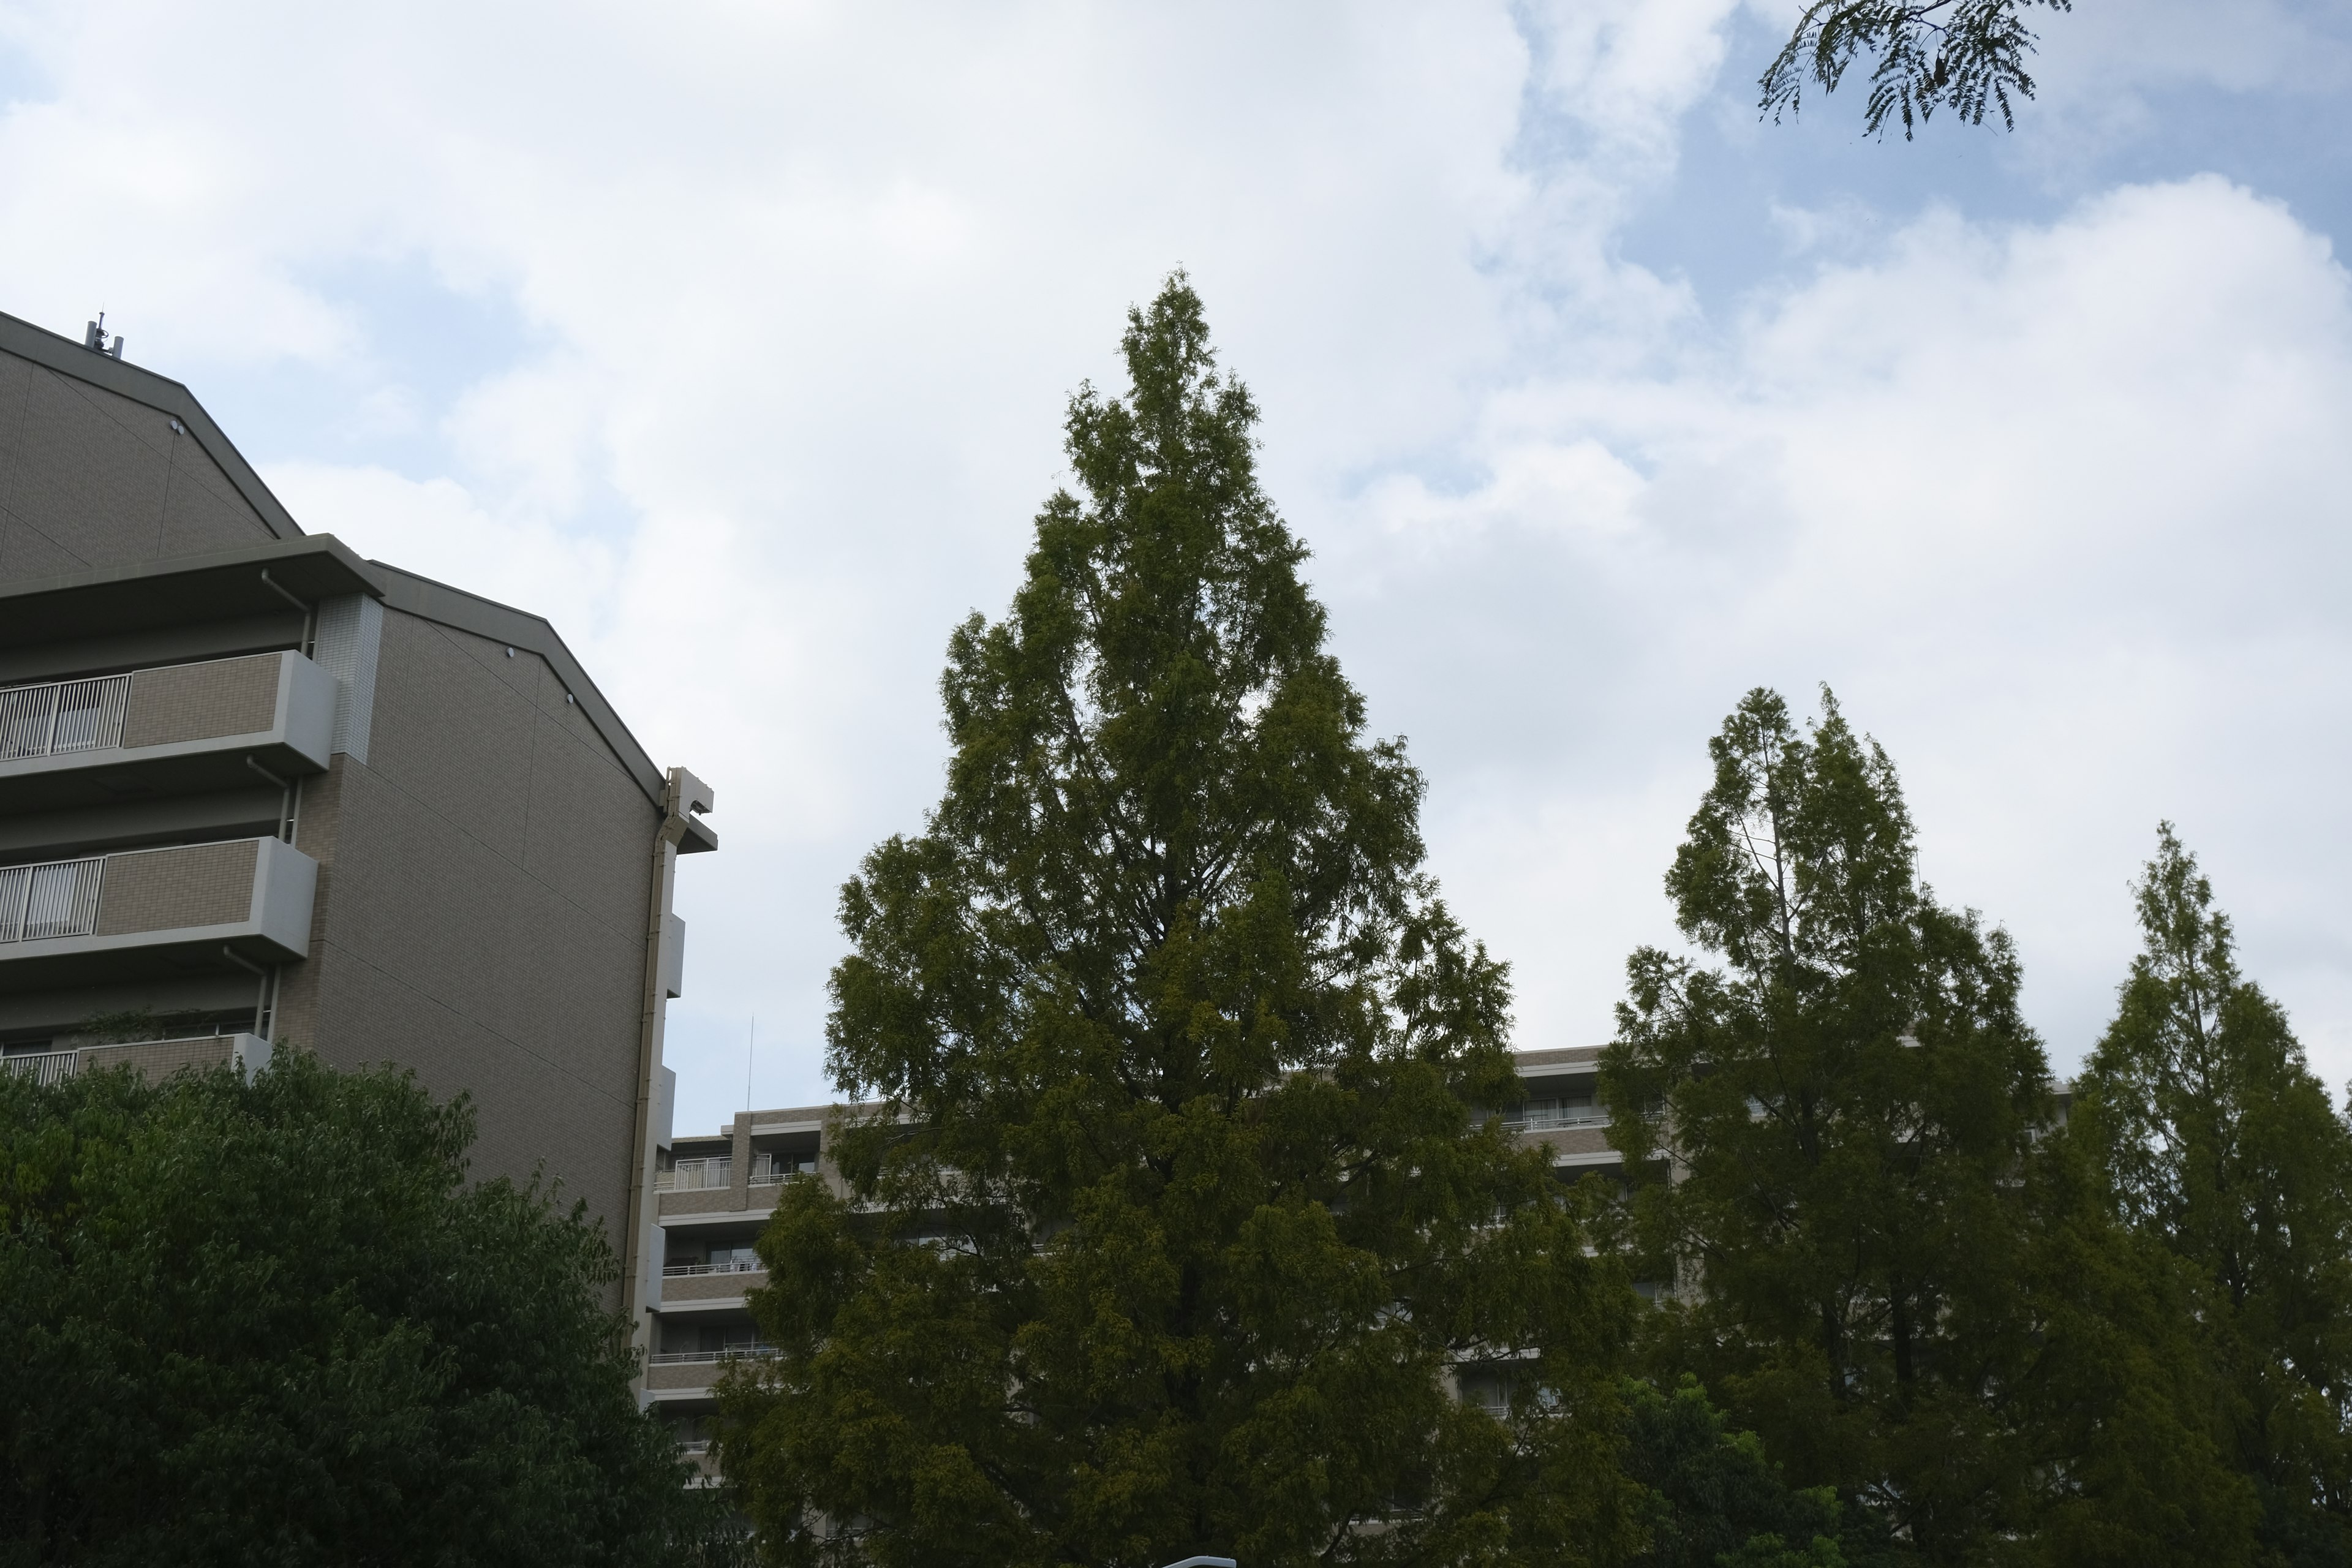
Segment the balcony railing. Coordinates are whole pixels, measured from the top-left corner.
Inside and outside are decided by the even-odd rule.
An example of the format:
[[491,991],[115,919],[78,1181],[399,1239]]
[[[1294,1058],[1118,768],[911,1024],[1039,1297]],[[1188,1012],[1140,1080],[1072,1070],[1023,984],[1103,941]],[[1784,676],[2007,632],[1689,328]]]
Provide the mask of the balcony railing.
[[666,1266],[663,1270],[664,1278],[679,1278],[737,1273],[763,1272],[766,1267],[756,1258],[703,1264]]
[[0,762],[114,747],[121,743],[131,678],[127,674],[0,689]]
[[1557,1131],[1578,1128],[1606,1127],[1612,1120],[1608,1109],[1587,1100],[1548,1100],[1532,1101],[1505,1113],[1502,1123],[1506,1131],[1516,1132]]
[[672,1169],[655,1173],[655,1188],[665,1191],[689,1191],[724,1189],[731,1185],[732,1161],[730,1156],[679,1160]]
[[0,1072],[30,1078],[42,1086],[54,1085],[72,1076],[77,1069],[79,1052],[72,1050],[0,1057]]
[[244,1031],[156,1039],[109,1041],[69,1049],[0,1057],[0,1073],[30,1078],[42,1086],[54,1085],[74,1076],[86,1065],[95,1070],[128,1065],[152,1080],[188,1067],[201,1070],[229,1064],[247,1075],[264,1069],[273,1055],[271,1044]]
[[105,857],[0,868],[0,943],[91,934],[96,929]]
[[728,1347],[722,1350],[658,1352],[647,1356],[648,1365],[709,1364],[731,1359],[765,1359],[778,1354],[778,1347],[761,1342]]
[[756,1154],[748,1184],[754,1187],[779,1184],[793,1173],[813,1173],[817,1167],[814,1158],[794,1159],[765,1154]]
[[[712,1156],[678,1161],[671,1170],[656,1172],[654,1184],[656,1191],[688,1191],[722,1190],[731,1186],[733,1164],[731,1156]],[[788,1175],[814,1172],[814,1159],[794,1160],[764,1153],[754,1153],[747,1185],[754,1187],[780,1184]]]

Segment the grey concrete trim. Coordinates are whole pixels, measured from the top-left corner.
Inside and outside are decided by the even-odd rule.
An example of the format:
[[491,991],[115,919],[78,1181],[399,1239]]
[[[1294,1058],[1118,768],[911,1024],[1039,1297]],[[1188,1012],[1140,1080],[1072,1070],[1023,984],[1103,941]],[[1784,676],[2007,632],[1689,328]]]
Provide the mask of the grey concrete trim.
[[383,609],[382,602],[366,595],[353,595],[323,601],[319,605],[314,649],[320,663],[335,682],[335,698],[331,720],[331,751],[349,753],[363,765],[367,761],[381,646]]
[[226,551],[89,570],[0,586],[0,644],[13,647],[81,637],[141,626],[280,612],[289,607],[270,583],[300,598],[314,601],[353,593],[383,595],[381,574],[331,535],[315,535]]
[[762,1226],[772,1217],[774,1206],[772,1201],[765,1206],[730,1210],[703,1211],[687,1214],[670,1214],[658,1216],[656,1224],[666,1232],[695,1231],[743,1226]]
[[647,1405],[665,1405],[709,1404],[715,1407],[716,1399],[713,1383],[673,1388],[646,1389],[639,1397]]
[[76,338],[55,333],[18,318],[0,312],[0,350],[39,364],[47,369],[176,416],[274,534],[281,540],[302,537],[302,530],[184,384],[158,374],[88,349]]
[[241,1075],[249,1079],[255,1074],[267,1069],[275,1055],[272,1043],[248,1032],[242,1032],[234,1036],[233,1059]]
[[663,1319],[748,1311],[748,1300],[743,1295],[729,1298],[709,1298],[662,1302],[655,1310]]
[[1512,1052],[1514,1066],[1522,1076],[1562,1076],[1575,1072],[1595,1070],[1605,1046],[1589,1046],[1522,1050]]
[[[789,1120],[754,1121],[750,1130],[753,1136],[789,1132],[823,1131],[828,1124],[832,1113],[828,1110],[811,1115],[793,1117]],[[760,1113],[772,1116],[777,1112]],[[790,1111],[785,1116],[793,1116]]]
[[[666,915],[660,958],[660,975],[666,999],[678,999],[682,994],[686,923],[682,917],[670,913]],[[661,1129],[660,1143],[666,1147],[670,1142],[669,1128],[666,1120],[656,1118]]]

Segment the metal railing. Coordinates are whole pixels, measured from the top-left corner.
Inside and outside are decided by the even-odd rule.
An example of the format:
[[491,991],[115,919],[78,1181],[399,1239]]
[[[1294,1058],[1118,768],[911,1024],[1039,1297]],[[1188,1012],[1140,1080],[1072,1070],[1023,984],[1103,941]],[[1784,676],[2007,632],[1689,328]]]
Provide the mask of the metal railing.
[[757,1154],[754,1161],[748,1184],[756,1187],[780,1184],[788,1177],[796,1173],[811,1173],[816,1170],[816,1161],[813,1158],[797,1160],[765,1154]]
[[[711,1156],[679,1160],[672,1169],[655,1173],[654,1187],[657,1191],[696,1191],[726,1189],[731,1185],[733,1164],[731,1156]],[[814,1159],[793,1160],[764,1153],[754,1153],[747,1185],[756,1187],[779,1184],[792,1174],[814,1172],[816,1163]]]
[[73,1075],[78,1068],[78,1050],[66,1050],[0,1058],[0,1071],[32,1079],[39,1085],[47,1086],[56,1084]]
[[105,858],[98,857],[75,860],[0,868],[0,943],[92,934],[97,923]]
[[732,1157],[715,1156],[678,1161],[671,1170],[656,1172],[654,1184],[656,1191],[687,1191],[723,1189],[731,1185]]
[[761,1359],[772,1357],[778,1353],[778,1346],[757,1342],[713,1351],[656,1352],[647,1355],[648,1365],[707,1364],[737,1358]]
[[1504,1130],[1516,1132],[1540,1131],[1610,1125],[1611,1116],[1607,1108],[1586,1100],[1534,1100],[1504,1114]]
[[692,1265],[667,1265],[663,1269],[664,1278],[678,1278],[736,1273],[764,1272],[765,1266],[755,1258]]
[[120,744],[131,678],[127,674],[0,689],[0,762],[113,747]]

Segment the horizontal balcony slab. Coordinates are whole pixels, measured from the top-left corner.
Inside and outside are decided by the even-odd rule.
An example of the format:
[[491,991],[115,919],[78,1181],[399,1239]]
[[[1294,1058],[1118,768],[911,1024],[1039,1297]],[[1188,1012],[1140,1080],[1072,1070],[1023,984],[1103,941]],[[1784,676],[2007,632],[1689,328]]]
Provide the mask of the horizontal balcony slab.
[[768,1284],[765,1269],[753,1269],[692,1275],[667,1275],[662,1279],[660,1300],[665,1310],[678,1303],[709,1300],[742,1301],[749,1290],[762,1289]]
[[714,1353],[705,1352],[678,1355],[654,1354],[647,1359],[645,1385],[649,1391],[675,1395],[690,1391],[706,1395],[729,1369],[762,1358],[762,1352]]
[[267,1067],[272,1056],[271,1044],[249,1033],[232,1033],[161,1040],[126,1042],[0,1058],[0,1071],[51,1084],[82,1072],[129,1067],[151,1080],[163,1079],[186,1067],[200,1069],[230,1065],[248,1076]]
[[274,837],[111,854],[34,867],[0,867],[0,991],[15,992],[261,967],[302,959],[307,952],[319,866],[310,858]]
[[87,806],[95,799],[127,800],[225,790],[320,773],[330,764],[338,688],[333,677],[299,652],[285,651],[135,670],[123,675],[0,689],[0,814]]
[[[673,1298],[667,1289],[653,1309],[665,1317],[699,1317],[709,1314],[748,1314],[748,1301],[741,1285],[738,1283],[731,1295],[720,1296]],[[673,1281],[665,1280],[665,1287]]]
[[763,1217],[773,1211],[781,1185],[747,1187],[740,1195],[724,1187],[693,1191],[668,1191],[657,1193],[657,1215],[665,1224],[680,1217],[714,1215]]
[[1612,1159],[1616,1156],[1608,1141],[1607,1126],[1556,1129],[1518,1133],[1517,1137],[1522,1142],[1546,1145],[1550,1151],[1555,1163],[1583,1157],[1602,1157]]

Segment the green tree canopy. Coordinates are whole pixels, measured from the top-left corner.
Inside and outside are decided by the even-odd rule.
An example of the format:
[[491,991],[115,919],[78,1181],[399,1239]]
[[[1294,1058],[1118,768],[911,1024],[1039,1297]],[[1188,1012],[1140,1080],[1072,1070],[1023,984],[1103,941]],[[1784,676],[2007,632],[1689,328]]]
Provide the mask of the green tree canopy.
[[1817,85],[1824,94],[1833,92],[1858,58],[1874,58],[1864,111],[1865,133],[1881,136],[1889,120],[1899,121],[1906,141],[1941,108],[1970,125],[1980,124],[1989,110],[1997,110],[2005,127],[2014,129],[2013,97],[2031,100],[2036,88],[2024,65],[2036,42],[2028,17],[2038,7],[2071,12],[2073,0],[1810,0],[1784,47],[1760,78],[1760,108],[1777,119],[1798,114],[1807,85]]
[[[1635,952],[1600,1082],[1628,1169],[1656,1172],[1633,1203],[1635,1244],[1679,1289],[1656,1321],[1661,1365],[1696,1373],[1802,1486],[1833,1486],[1857,1519],[1929,1563],[1977,1562],[2063,1517],[2078,1562],[2221,1561],[2243,1516],[2200,1428],[2179,1412],[2194,1373],[2114,1324],[2157,1330],[2144,1259],[2121,1252],[2074,1166],[2042,1148],[2056,1117],[2043,1052],[2018,1012],[2019,965],[2007,935],[1939,904],[1917,878],[1913,826],[1888,756],[1850,727],[1825,691],[1821,721],[1800,731],[1778,695],[1750,692],[1710,746],[1716,772],[1665,881],[1683,932],[1717,964],[1646,947]],[[2121,1384],[2108,1373],[2127,1365],[2159,1374]]]
[[2119,1215],[2186,1262],[2206,1288],[2198,1320],[2208,1331],[2200,1347],[2228,1376],[2233,1459],[2256,1483],[2264,1506],[2266,1545],[2280,1563],[2352,1563],[2352,1131],[2310,1068],[2280,1006],[2238,970],[2231,926],[2169,822],[2159,826],[2158,854],[2134,889],[2145,945],[2120,990],[2118,1011],[2081,1077],[2077,1127],[2100,1155]]
[[298,1049],[247,1083],[227,1068],[150,1085],[125,1070],[81,1075],[50,1087],[0,1074],[0,1563],[574,1564],[656,1561],[682,1505],[684,1471],[663,1428],[635,1408],[624,1326],[606,1303],[616,1266],[598,1230],[539,1191],[464,1180],[472,1119],[466,1105],[436,1106],[405,1076],[335,1073]]
[[1628,1379],[1623,1387],[1629,1440],[1624,1459],[1626,1471],[1643,1486],[1651,1535],[1633,1568],[1844,1568],[1851,1561],[1840,1544],[1840,1506],[1831,1489],[1795,1489],[1785,1484],[1754,1433],[1734,1431],[1695,1379],[1685,1375],[1670,1394],[1648,1383]]
[[[1010,615],[956,631],[942,684],[953,761],[924,832],[876,847],[841,897],[851,952],[833,973],[829,1065],[842,1091],[887,1107],[842,1135],[844,1195],[806,1179],[789,1185],[760,1247],[771,1275],[753,1309],[779,1353],[734,1386],[720,1452],[779,1562],[894,1564],[1158,1564],[1195,1551],[1233,1553],[1250,1564],[1576,1561],[1633,1540],[1629,1495],[1612,1463],[1614,1369],[1634,1301],[1536,1152],[1520,1152],[1479,1108],[1511,1097],[1506,972],[1454,924],[1421,867],[1420,780],[1400,742],[1368,739],[1364,705],[1325,647],[1326,616],[1298,575],[1306,554],[1258,488],[1250,395],[1214,367],[1199,300],[1180,275],[1127,327],[1125,397],[1082,389],[1068,405],[1066,447],[1077,489],[1047,500]],[[1481,1378],[1483,1403],[1449,1395],[1455,1375]]]

